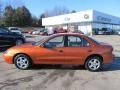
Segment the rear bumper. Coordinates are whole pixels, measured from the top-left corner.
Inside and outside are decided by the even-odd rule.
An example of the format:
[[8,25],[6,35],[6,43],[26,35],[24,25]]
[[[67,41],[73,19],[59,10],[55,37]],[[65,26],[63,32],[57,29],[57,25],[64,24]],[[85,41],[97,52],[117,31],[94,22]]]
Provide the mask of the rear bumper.
[[111,55],[110,55],[106,57],[104,57],[104,59],[103,63],[106,64],[112,63],[115,59],[115,55],[113,54]]

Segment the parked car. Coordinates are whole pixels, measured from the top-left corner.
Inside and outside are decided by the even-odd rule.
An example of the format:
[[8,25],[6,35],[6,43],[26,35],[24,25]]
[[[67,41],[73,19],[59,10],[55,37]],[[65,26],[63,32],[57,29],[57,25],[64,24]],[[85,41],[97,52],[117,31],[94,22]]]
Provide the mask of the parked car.
[[115,33],[116,35],[120,35],[120,30],[116,30]]
[[97,32],[98,35],[110,35],[114,34],[114,31],[112,29],[108,28],[101,28],[103,29],[99,29]]
[[19,45],[25,42],[25,38],[23,37],[24,36],[18,33],[12,32],[6,28],[0,27],[0,47],[9,47],[15,45]]
[[83,32],[79,30],[76,30],[71,33],[75,33],[84,34]]
[[32,33],[32,35],[39,35],[40,31],[38,30],[34,30]]
[[7,63],[11,64],[15,64],[16,68],[24,70],[29,68],[34,64],[66,64],[81,65],[85,65],[85,68],[90,71],[99,71],[103,64],[106,64],[112,62],[114,58],[113,53],[112,55],[113,48],[112,46],[102,43],[100,43],[96,41],[91,38],[81,34],[75,33],[64,33],[62,34],[55,34],[42,39],[40,41],[33,44],[29,44],[13,47],[7,50],[4,54],[4,59]]
[[40,35],[46,35],[47,37],[48,34],[47,29],[44,29],[40,31]]
[[19,28],[15,27],[9,27],[8,29],[12,32],[19,33],[17,34],[22,34],[22,32]]
[[28,30],[28,34],[33,34],[31,33],[35,30]]
[[54,31],[54,33],[66,33],[68,31],[62,28],[58,29],[56,28]]
[[120,31],[118,31],[118,35],[120,35]]

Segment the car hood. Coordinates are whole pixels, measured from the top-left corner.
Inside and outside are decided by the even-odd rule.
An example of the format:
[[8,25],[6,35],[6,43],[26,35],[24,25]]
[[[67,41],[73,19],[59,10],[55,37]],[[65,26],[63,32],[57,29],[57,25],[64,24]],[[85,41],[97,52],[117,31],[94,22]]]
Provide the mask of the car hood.
[[8,49],[9,50],[16,50],[14,51],[18,50],[21,51],[22,50],[26,50],[31,48],[35,48],[33,47],[35,46],[30,43],[25,43],[27,44],[17,45],[19,46],[14,46]]

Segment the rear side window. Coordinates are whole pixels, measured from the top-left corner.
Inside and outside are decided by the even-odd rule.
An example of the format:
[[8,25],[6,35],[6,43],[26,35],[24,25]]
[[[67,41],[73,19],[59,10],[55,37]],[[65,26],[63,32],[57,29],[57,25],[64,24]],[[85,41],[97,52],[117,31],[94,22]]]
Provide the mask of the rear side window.
[[84,39],[79,36],[68,36],[68,47],[85,47],[90,45],[88,41]]

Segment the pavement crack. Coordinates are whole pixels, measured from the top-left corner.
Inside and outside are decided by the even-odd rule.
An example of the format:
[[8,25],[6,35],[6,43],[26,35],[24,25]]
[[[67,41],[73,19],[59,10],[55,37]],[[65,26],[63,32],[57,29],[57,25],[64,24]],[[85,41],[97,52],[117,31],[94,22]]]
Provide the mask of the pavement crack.
[[29,76],[25,77],[12,80],[7,80],[3,82],[0,82],[0,90],[6,87],[11,86],[16,86],[20,83],[29,82],[33,80],[33,76]]

